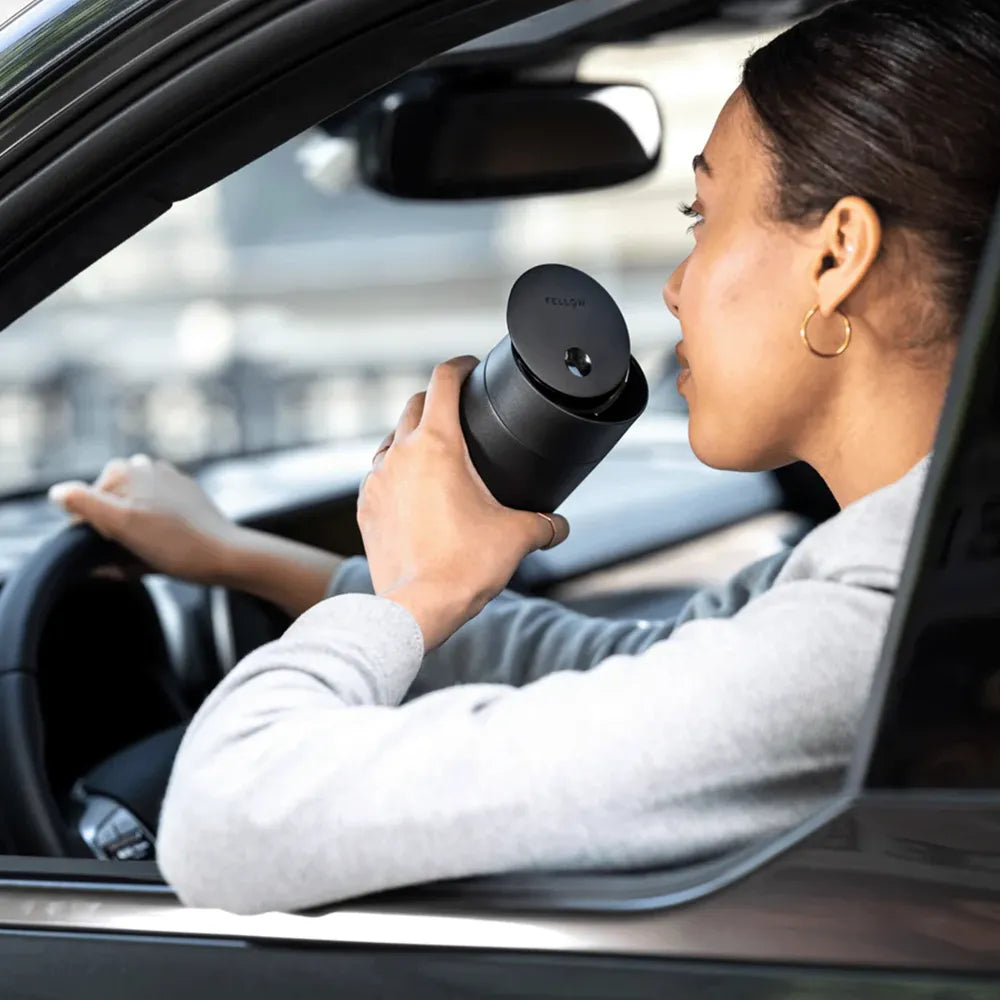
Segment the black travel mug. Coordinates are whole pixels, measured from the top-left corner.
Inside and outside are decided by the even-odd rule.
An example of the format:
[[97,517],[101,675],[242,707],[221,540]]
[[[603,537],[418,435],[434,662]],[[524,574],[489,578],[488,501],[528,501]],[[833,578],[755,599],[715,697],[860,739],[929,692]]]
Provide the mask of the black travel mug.
[[625,320],[611,296],[597,281],[576,268],[550,263],[528,270],[514,284],[507,304],[507,334],[476,367],[463,385],[460,402],[461,424],[473,464],[497,501],[511,508],[553,512],[590,473],[642,413],[648,401],[647,379],[630,353],[630,340]]

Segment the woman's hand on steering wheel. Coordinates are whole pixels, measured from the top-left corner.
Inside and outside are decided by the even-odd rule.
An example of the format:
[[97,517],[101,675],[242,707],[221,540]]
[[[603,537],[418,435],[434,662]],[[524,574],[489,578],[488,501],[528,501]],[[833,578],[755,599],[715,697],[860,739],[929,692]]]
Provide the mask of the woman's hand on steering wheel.
[[49,491],[50,500],[62,508],[78,522],[87,522],[102,535],[123,545],[151,570],[194,582],[215,583],[223,579],[239,534],[239,528],[225,516],[196,482],[165,461],[153,460],[145,455],[135,455],[128,459],[117,458],[109,461],[93,484],[77,481],[57,483]]
[[343,557],[302,543],[241,526],[228,519],[194,480],[168,463],[141,455],[110,461],[92,486],[82,482],[61,482],[50,489],[50,499],[79,521],[87,522],[102,535],[129,549],[147,569],[196,583],[222,586],[250,593],[285,609],[295,617],[325,597],[329,583]]

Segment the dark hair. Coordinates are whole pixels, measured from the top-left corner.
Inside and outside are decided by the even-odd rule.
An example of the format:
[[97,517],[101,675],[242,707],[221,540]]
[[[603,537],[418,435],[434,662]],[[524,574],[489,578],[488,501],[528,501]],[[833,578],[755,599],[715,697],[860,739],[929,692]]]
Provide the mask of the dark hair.
[[891,229],[902,229],[918,236],[938,275],[931,294],[954,324],[937,335],[956,332],[969,298],[1000,191],[1000,0],[844,0],[793,26],[747,58],[742,85],[761,126],[763,141],[774,159],[776,189],[770,213],[785,222],[818,223],[842,197],[853,195],[866,199],[878,213],[888,241]]

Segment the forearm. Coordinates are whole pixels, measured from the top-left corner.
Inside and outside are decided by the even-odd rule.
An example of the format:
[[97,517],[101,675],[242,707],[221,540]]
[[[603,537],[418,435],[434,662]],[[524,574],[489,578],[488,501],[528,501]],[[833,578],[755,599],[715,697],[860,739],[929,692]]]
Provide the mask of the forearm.
[[[751,598],[768,590],[788,557],[787,550],[750,565],[722,585],[701,591],[676,614],[668,613],[651,620],[604,618],[586,615],[547,599],[524,597],[507,590],[490,603],[479,616],[456,631],[444,644],[428,653],[410,696],[458,683],[489,682],[522,686],[559,670],[587,671],[611,655],[641,655],[654,644],[667,639],[679,625],[696,618],[727,618],[737,613]],[[350,574],[357,583],[359,572]]]
[[312,546],[253,529],[240,527],[227,547],[218,581],[221,585],[246,592],[278,605],[296,617],[324,599],[331,578],[343,561],[343,557]]
[[410,697],[455,684],[476,683],[495,683],[520,687],[550,674],[562,671],[587,671],[609,656],[622,653],[637,654],[670,635],[673,627],[672,621],[650,622],[631,620],[614,620],[587,616],[545,599],[528,597],[506,591],[485,608],[481,614],[456,631],[445,643],[428,653]]
[[[554,672],[565,670],[587,670],[613,653],[639,653],[670,634],[673,622],[615,621],[591,617],[570,610],[554,602],[505,591],[437,648],[429,650],[407,698],[461,683],[500,683],[518,687]],[[365,560],[351,558],[331,581],[327,596],[345,593],[374,593]]]
[[158,859],[164,875],[186,904],[248,912],[302,909],[413,883],[526,869],[652,867],[682,864],[767,837],[804,819],[839,788],[891,605],[890,596],[830,582],[806,581],[777,587],[732,618],[691,622],[643,655],[610,657],[590,671],[564,670],[517,690],[507,685],[462,685],[399,705],[419,668],[424,651],[418,622],[392,601],[357,595],[338,596],[305,613],[281,638],[252,652],[216,687],[188,728],[174,766],[159,825]]

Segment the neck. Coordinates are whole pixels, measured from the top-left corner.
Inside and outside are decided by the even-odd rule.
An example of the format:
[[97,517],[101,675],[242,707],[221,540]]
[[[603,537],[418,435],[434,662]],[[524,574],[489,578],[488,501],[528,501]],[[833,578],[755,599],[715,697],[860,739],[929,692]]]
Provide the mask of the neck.
[[932,450],[949,379],[947,371],[924,371],[912,370],[893,377],[884,374],[877,385],[869,385],[863,393],[842,393],[841,405],[832,407],[836,419],[824,423],[837,429],[835,434],[802,449],[801,457],[819,473],[830,489],[841,508],[901,478]]

